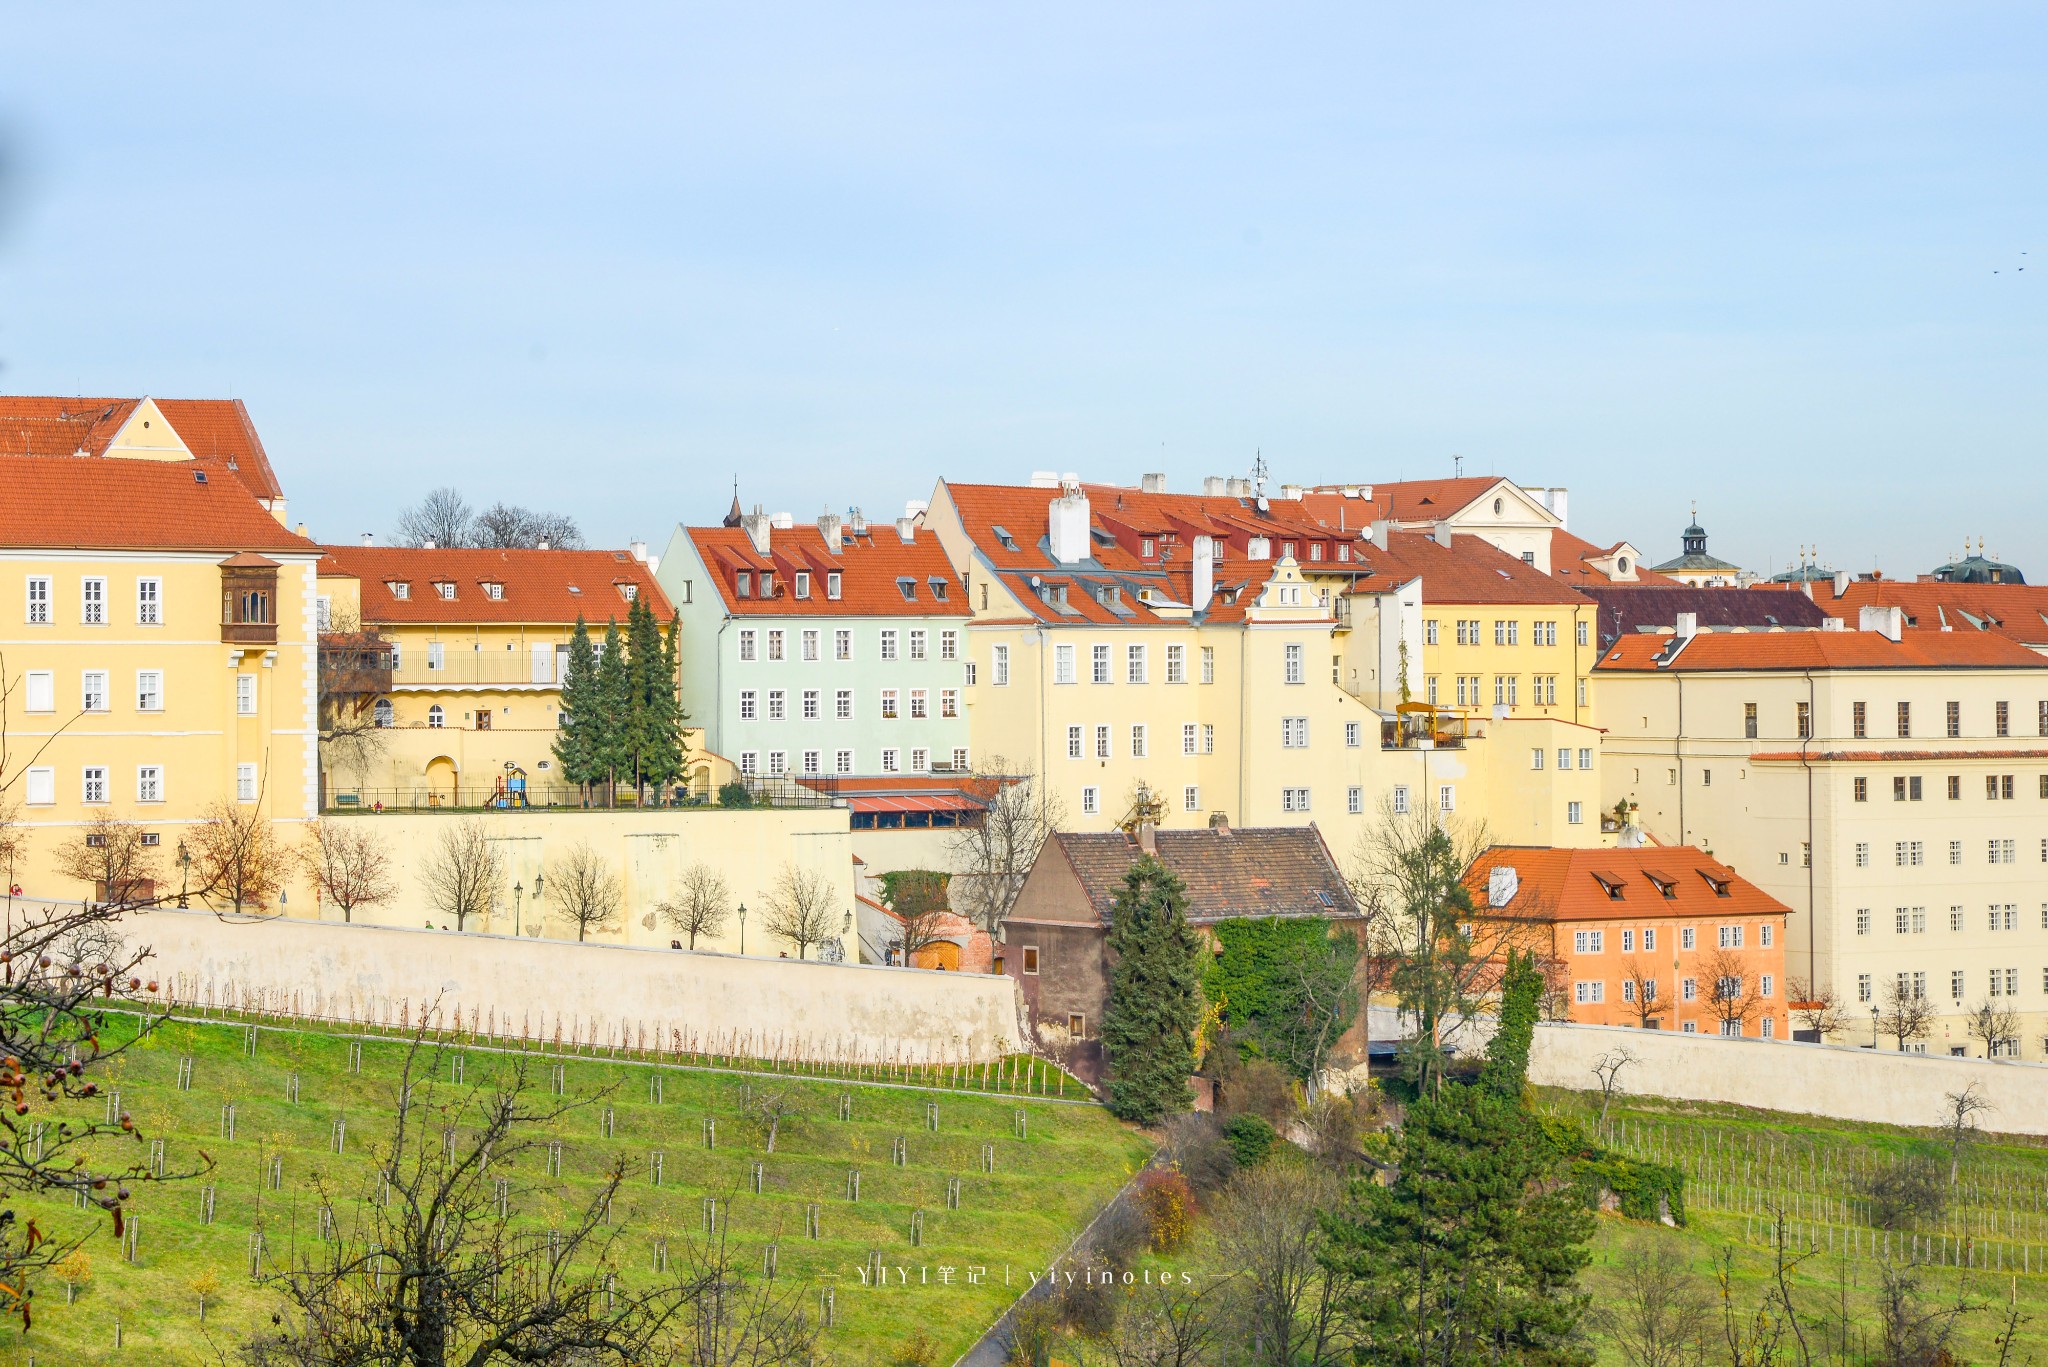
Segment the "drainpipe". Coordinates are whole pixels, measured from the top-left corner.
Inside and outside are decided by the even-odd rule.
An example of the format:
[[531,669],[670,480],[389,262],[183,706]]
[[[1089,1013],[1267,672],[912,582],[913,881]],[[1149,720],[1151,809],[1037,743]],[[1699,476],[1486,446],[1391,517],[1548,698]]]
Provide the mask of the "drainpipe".
[[1685,801],[1686,777],[1684,767],[1682,746],[1684,729],[1683,674],[1673,674],[1677,687],[1677,722],[1674,740],[1674,757],[1677,763],[1679,833],[1681,846],[1686,844]]
[[1800,755],[1805,777],[1806,828],[1807,832],[1805,858],[1808,887],[1809,954],[1807,978],[1810,992],[1818,986],[1816,967],[1816,932],[1817,912],[1815,904],[1815,821],[1813,799],[1813,770],[1809,755],[1810,742],[1817,725],[1818,714],[1814,680],[1810,669],[1803,672],[1809,690],[1807,735],[1801,738]]

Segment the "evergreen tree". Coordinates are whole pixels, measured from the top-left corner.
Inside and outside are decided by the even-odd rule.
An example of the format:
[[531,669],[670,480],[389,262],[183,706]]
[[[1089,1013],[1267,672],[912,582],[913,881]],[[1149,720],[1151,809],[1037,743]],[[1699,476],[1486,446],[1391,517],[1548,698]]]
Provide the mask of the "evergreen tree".
[[1519,1100],[1525,1083],[1534,1027],[1540,1015],[1545,981],[1533,955],[1511,951],[1502,984],[1502,996],[1495,1033],[1487,1047],[1487,1057],[1480,1076],[1480,1084],[1502,1097]]
[[1564,1180],[1562,1158],[1524,1108],[1488,1086],[1453,1086],[1411,1105],[1394,1149],[1395,1181],[1384,1188],[1373,1179],[1355,1182],[1344,1205],[1325,1217],[1325,1266],[1345,1280],[1346,1307],[1361,1332],[1356,1360],[1395,1367],[1588,1367],[1593,1359],[1576,1330],[1587,1303],[1573,1281],[1587,1262],[1593,1216],[1580,1188]]
[[1185,885],[1155,858],[1144,856],[1131,866],[1115,899],[1108,940],[1114,963],[1101,1035],[1110,1076],[1110,1108],[1119,1118],[1151,1124],[1192,1104],[1187,1081],[1194,1070],[1193,1034],[1202,1012],[1196,939],[1185,915]]
[[565,780],[577,784],[587,805],[590,785],[602,774],[596,762],[595,733],[604,723],[596,696],[597,659],[584,618],[579,615],[572,636],[560,688],[560,706],[564,716],[552,748]]
[[634,784],[637,802],[645,804],[645,784],[651,780],[660,783],[658,754],[663,730],[661,699],[666,692],[659,678],[664,656],[655,619],[646,601],[637,594],[630,605],[627,628],[626,707],[622,722],[622,748],[626,757],[625,772]]
[[630,697],[625,639],[614,619],[608,622],[595,673],[594,704],[596,716],[592,732],[592,757],[595,776],[607,784],[607,806],[615,806],[618,779],[623,775],[630,776],[632,763],[630,736]]

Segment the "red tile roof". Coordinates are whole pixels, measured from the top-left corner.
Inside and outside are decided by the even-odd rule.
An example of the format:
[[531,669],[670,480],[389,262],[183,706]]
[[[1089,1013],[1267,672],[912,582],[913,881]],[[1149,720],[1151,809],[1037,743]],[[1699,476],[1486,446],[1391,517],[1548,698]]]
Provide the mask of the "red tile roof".
[[284,528],[243,486],[218,469],[181,462],[82,459],[67,455],[0,457],[0,548],[312,552],[318,548]]
[[1753,762],[1814,762],[1889,763],[1927,761],[1951,762],[1960,759],[1983,760],[2012,760],[2048,758],[2048,749],[2028,748],[1992,749],[1988,748],[1944,749],[1937,750],[1845,750],[1775,751],[1752,752],[1747,758]]
[[1590,602],[1583,595],[1529,564],[1475,535],[1455,536],[1451,547],[1442,546],[1426,533],[1390,531],[1387,551],[1367,541],[1359,552],[1363,564],[1374,573],[1353,591],[1376,592],[1419,575],[1423,581],[1423,601],[1426,606],[1549,604],[1576,606]]
[[1674,635],[1623,636],[1604,652],[1596,668],[1609,673],[1656,671],[1662,669],[1691,672],[1730,671],[1913,669],[2048,669],[2048,659],[2003,637],[1989,634],[1909,632],[1896,644],[1877,631],[1806,631],[1772,632],[1711,632],[1694,635],[1666,665],[1659,661],[1679,643]]
[[1863,606],[1897,606],[1903,610],[1908,631],[1990,632],[2032,646],[2048,646],[2048,586],[2019,584],[1983,584],[1929,581],[1856,580],[1849,583],[1841,597],[1834,597],[1832,584],[1825,581],[1812,584],[1814,601],[1824,611],[1856,626]]
[[[320,571],[354,576],[359,582],[363,624],[572,624],[580,615],[593,625],[626,620],[631,602],[620,589],[627,584],[646,596],[658,619],[666,623],[673,609],[645,564],[623,551],[593,550],[452,549],[328,546]],[[435,587],[440,581],[455,584],[455,598],[443,599]],[[394,581],[409,584],[408,597],[397,599],[390,586]],[[488,597],[487,584],[502,585],[502,597]]]
[[[102,456],[141,403],[140,399],[78,398],[0,395],[0,455]],[[282,490],[242,400],[182,400],[160,399],[155,403],[182,443],[198,461],[230,470],[258,498],[282,498]]]
[[[1463,878],[1478,913],[1563,922],[1618,920],[1711,919],[1752,916],[1785,916],[1791,909],[1698,848],[1689,846],[1580,849],[1502,845],[1481,853]],[[1492,908],[1489,897],[1491,872],[1496,866],[1515,869],[1518,887],[1504,908]]]
[[[1442,479],[1314,486],[1303,498],[1315,515],[1334,523],[1341,517],[1347,525],[1358,526],[1383,517],[1402,522],[1436,521],[1452,516],[1507,480],[1497,476],[1474,476]],[[1340,491],[1351,486],[1372,492],[1369,498],[1347,498]]]
[[[691,527],[684,531],[709,569],[730,614],[749,617],[966,617],[971,613],[966,594],[934,532],[919,527],[912,542],[903,541],[893,524],[870,524],[861,534],[846,533],[837,549],[827,547],[823,533],[814,523],[770,529],[768,556],[757,553],[743,527]],[[758,577],[765,569],[775,575],[775,598],[758,597]],[[742,570],[752,575],[754,593],[744,599],[737,594],[736,574]],[[811,576],[809,597],[795,596],[795,573],[807,570]],[[842,575],[840,598],[828,598],[827,574],[836,570]],[[908,579],[910,596],[906,598],[902,581]]]
[[1552,573],[1575,588],[1608,584],[1649,587],[1678,587],[1683,582],[1640,565],[1634,567],[1636,578],[1632,580],[1610,580],[1605,573],[1593,567],[1590,561],[1612,555],[1623,543],[1618,542],[1604,548],[1559,528],[1551,532]]

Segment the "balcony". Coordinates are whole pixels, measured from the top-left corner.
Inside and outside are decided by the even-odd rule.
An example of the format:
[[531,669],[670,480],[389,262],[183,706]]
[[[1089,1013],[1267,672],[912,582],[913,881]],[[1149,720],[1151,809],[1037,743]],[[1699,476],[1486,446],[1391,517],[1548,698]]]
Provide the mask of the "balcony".
[[393,675],[393,650],[390,644],[373,633],[323,633],[319,638],[319,669],[322,696],[333,698],[375,697],[390,691]]
[[1468,741],[1484,739],[1484,732],[1476,716],[1459,710],[1426,703],[1412,702],[1398,705],[1396,718],[1382,723],[1382,749],[1462,749]]
[[404,651],[391,673],[391,686],[401,688],[507,687],[512,686],[552,688],[559,686],[553,649],[544,654],[500,650],[447,652],[437,664],[426,651],[416,646]]
[[278,640],[276,615],[278,563],[253,553],[241,553],[221,562],[222,588],[221,637],[222,643],[240,646],[275,646]]

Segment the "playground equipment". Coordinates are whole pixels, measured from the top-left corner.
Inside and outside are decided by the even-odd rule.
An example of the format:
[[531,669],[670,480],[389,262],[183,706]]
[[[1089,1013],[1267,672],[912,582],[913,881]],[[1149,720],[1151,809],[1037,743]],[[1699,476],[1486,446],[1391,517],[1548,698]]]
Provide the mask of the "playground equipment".
[[491,807],[502,810],[530,809],[527,787],[527,776],[525,770],[514,762],[508,760],[504,765],[505,772],[496,779]]

